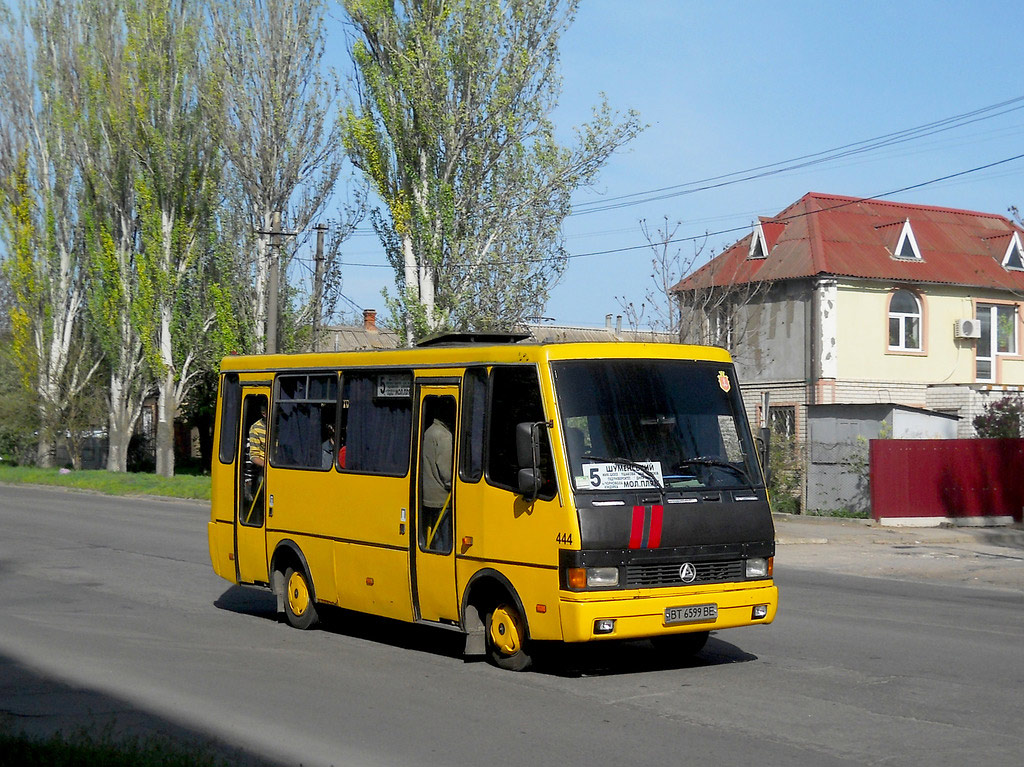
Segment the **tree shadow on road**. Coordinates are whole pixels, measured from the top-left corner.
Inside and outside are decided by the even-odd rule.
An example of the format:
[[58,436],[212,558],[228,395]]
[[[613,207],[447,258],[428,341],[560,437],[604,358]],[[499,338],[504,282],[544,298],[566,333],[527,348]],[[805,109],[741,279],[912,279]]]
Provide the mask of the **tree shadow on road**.
[[[42,669],[29,666],[7,655],[0,655],[0,731],[7,749],[19,754],[33,754],[40,759],[49,754],[69,759],[75,754],[87,764],[109,763],[118,753],[124,757],[115,763],[127,763],[131,754],[162,754],[163,760],[154,757],[143,764],[193,764],[247,767],[273,767],[274,763],[180,722],[173,722],[134,703]],[[16,764],[10,754],[0,753],[0,764]]]

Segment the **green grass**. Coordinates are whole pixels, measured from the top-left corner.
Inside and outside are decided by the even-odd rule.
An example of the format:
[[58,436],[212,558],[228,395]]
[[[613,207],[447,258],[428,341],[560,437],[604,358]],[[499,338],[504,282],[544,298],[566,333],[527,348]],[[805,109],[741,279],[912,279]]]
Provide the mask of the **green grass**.
[[192,767],[228,767],[233,763],[200,745],[179,744],[162,736],[116,739],[107,729],[98,737],[83,730],[70,737],[58,733],[47,738],[33,738],[25,735],[6,732],[0,733],[0,767]]
[[829,510],[808,510],[806,513],[807,516],[815,516],[858,519],[869,519],[871,514],[867,511],[858,511],[846,509],[833,509]]
[[210,477],[181,474],[171,478],[145,473],[122,473],[99,470],[72,471],[64,473],[57,469],[42,469],[24,466],[9,466],[0,464],[0,483],[49,485],[93,491],[111,495],[151,495],[191,499],[210,500]]

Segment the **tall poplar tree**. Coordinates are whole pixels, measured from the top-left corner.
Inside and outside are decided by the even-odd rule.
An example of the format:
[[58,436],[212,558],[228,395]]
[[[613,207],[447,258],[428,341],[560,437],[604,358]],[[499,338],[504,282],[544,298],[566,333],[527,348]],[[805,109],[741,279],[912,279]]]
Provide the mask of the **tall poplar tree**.
[[81,0],[79,12],[84,22],[94,33],[92,39],[78,49],[77,66],[84,84],[79,110],[80,125],[76,155],[83,177],[82,213],[84,221],[84,255],[89,273],[88,316],[90,328],[107,361],[108,378],[107,397],[108,429],[107,470],[127,471],[128,447],[142,411],[144,401],[153,389],[152,371],[147,367],[139,328],[148,325],[148,320],[139,314],[137,256],[139,244],[139,226],[135,192],[136,162],[133,146],[131,99],[125,61],[126,30],[120,2]]
[[375,224],[397,276],[391,309],[404,320],[409,339],[442,329],[509,328],[541,310],[567,263],[560,230],[575,190],[592,182],[609,156],[641,130],[634,113],[619,119],[605,103],[595,109],[594,120],[578,129],[574,147],[559,145],[551,119],[560,91],[558,41],[574,18],[578,0],[343,0],[355,30],[352,51],[359,96],[345,114],[346,143],[352,162],[364,172],[386,207],[375,216]]
[[22,2],[16,11],[5,5],[0,10],[0,90],[4,93],[0,119],[0,231],[6,246],[5,270],[12,292],[11,324],[14,353],[25,384],[39,410],[38,464],[45,467],[53,464],[55,440],[70,400],[82,391],[99,365],[84,339],[82,323],[86,273],[81,260],[81,225],[78,204],[82,181],[72,148],[79,125],[76,117],[81,88],[74,65],[76,49],[87,41],[91,31],[82,24],[72,0],[40,0],[35,3]]
[[135,188],[140,224],[140,246],[137,261],[139,287],[133,305],[148,324],[140,332],[149,363],[156,371],[157,404],[156,473],[167,476],[174,472],[174,418],[203,366],[198,347],[217,318],[211,307],[226,305],[223,301],[202,302],[203,313],[197,315],[194,290],[214,287],[207,280],[191,273],[202,266],[219,192],[221,157],[216,141],[221,119],[221,93],[204,43],[202,7],[188,0],[126,0],[126,66],[128,89],[132,95],[133,141],[138,166]]
[[[274,212],[281,211],[287,229],[303,231],[324,212],[338,181],[345,155],[336,113],[339,91],[336,77],[324,67],[327,3],[322,0],[238,0],[211,4],[215,33],[215,54],[224,73],[223,82],[227,116],[223,143],[255,236],[255,256],[249,266],[252,287],[248,311],[255,349],[262,352],[265,334],[272,220]],[[360,204],[341,221],[327,244],[326,262],[333,263],[342,239],[355,225]],[[282,249],[284,272],[298,242],[290,237]]]

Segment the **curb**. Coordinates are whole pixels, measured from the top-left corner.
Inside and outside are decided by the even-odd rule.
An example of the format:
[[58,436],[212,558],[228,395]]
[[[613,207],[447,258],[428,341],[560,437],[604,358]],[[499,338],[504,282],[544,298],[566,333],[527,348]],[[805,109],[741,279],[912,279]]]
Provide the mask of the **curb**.
[[805,516],[775,512],[772,519],[775,524],[776,544],[783,545],[814,544],[843,544],[897,546],[924,546],[978,544],[1008,548],[1024,549],[1024,525],[1016,524],[1005,527],[952,527],[948,526],[922,527],[883,526],[871,519]]

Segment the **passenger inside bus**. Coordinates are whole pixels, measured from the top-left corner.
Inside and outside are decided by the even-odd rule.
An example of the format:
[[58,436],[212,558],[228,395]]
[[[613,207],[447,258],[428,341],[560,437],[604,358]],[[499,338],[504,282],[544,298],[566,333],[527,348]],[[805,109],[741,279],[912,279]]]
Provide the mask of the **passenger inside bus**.
[[420,546],[426,550],[446,553],[451,550],[452,528],[451,505],[453,442],[452,429],[455,419],[454,399],[450,397],[435,397],[427,401],[432,406],[432,421],[423,433],[420,471],[422,511],[420,529]]

